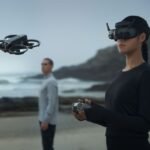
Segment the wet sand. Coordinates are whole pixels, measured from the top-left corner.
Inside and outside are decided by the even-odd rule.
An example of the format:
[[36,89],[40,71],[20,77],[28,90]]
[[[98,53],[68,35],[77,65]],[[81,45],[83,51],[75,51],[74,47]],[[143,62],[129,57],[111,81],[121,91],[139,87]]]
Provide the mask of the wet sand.
[[[106,150],[105,141],[105,128],[102,127],[85,121],[84,122],[80,122],[75,119],[71,114],[60,113],[59,116],[56,134],[55,139],[55,150],[96,150],[100,149],[102,150]],[[41,139],[40,135],[38,122],[37,115],[33,114],[35,115],[30,116],[10,117],[0,118],[0,150],[10,150],[8,149],[15,150],[42,150],[41,145]]]

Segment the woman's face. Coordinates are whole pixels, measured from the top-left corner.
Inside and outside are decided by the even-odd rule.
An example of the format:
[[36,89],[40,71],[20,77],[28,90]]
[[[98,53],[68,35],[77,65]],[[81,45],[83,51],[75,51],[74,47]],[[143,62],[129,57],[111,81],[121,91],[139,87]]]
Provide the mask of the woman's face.
[[129,39],[121,39],[117,40],[117,46],[120,53],[126,55],[131,53],[135,51],[135,49],[136,51],[139,45],[137,37]]
[[141,50],[141,48],[142,44],[145,39],[145,33],[143,33],[139,35],[134,38],[126,39],[118,39],[117,42],[117,46],[120,53],[126,55],[136,52],[137,50]]

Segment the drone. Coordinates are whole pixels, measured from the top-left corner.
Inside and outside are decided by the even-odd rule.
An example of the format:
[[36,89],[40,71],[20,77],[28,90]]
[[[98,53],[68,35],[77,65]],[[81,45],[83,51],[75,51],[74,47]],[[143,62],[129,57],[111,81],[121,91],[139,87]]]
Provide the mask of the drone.
[[0,50],[3,50],[1,51],[6,52],[10,54],[20,55],[25,53],[26,52],[30,49],[32,49],[36,47],[40,46],[40,42],[37,40],[33,39],[29,39],[28,40],[27,35],[10,35],[6,36],[3,40],[0,40]]

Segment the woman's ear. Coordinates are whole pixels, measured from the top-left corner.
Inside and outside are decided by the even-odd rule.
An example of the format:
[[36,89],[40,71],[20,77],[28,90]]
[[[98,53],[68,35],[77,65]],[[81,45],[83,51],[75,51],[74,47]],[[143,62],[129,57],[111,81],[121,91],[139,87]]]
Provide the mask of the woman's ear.
[[146,34],[144,32],[140,34],[140,41],[143,43],[146,39]]

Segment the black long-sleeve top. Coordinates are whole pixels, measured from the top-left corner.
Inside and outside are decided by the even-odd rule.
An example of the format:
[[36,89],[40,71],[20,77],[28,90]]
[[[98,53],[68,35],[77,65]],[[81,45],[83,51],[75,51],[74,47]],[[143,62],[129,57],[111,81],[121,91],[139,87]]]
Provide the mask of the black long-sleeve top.
[[106,136],[110,137],[119,136],[130,137],[148,137],[148,132],[150,129],[150,66],[146,63],[144,63],[128,71],[123,72],[123,71],[119,72],[118,76],[114,79],[112,83],[106,92],[105,99],[105,107],[99,106],[101,105],[93,104],[93,105],[91,109],[86,109],[85,112],[88,121],[102,125],[107,127],[106,134]]

